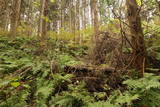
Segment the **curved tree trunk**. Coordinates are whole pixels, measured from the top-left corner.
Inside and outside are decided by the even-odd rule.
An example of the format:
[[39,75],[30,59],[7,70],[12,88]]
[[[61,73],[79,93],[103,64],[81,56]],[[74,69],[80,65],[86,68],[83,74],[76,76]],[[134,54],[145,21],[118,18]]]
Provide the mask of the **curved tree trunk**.
[[134,58],[130,61],[132,61],[132,67],[134,67],[138,72],[139,70],[139,77],[143,77],[145,65],[145,55],[146,53],[145,48],[144,37],[141,25],[141,19],[139,13],[140,11],[137,4],[136,0],[126,0],[127,12],[127,16],[129,24],[130,29],[131,41],[133,51],[132,54],[132,58]]

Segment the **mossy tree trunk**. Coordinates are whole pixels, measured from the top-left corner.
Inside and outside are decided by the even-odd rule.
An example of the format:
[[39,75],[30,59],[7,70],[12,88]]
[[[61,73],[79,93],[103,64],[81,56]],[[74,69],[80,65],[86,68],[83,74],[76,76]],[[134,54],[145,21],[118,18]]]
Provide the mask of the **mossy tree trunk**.
[[129,24],[130,29],[131,41],[133,51],[132,52],[132,56],[131,63],[132,67],[133,67],[138,71],[139,77],[143,77],[144,73],[145,63],[145,54],[146,56],[145,44],[144,37],[141,25],[140,10],[138,5],[136,1],[137,0],[126,0],[127,12],[127,16]]

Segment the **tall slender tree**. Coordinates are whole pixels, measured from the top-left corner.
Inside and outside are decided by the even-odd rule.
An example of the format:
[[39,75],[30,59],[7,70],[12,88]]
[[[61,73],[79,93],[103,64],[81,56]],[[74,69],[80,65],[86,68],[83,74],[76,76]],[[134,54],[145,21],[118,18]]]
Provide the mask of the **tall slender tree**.
[[41,5],[40,18],[39,26],[39,30],[38,35],[43,39],[45,39],[46,38],[47,30],[48,16],[48,0],[42,0]]
[[99,25],[98,14],[98,10],[97,3],[98,5],[98,0],[93,0],[91,3],[91,11],[92,9],[91,13],[93,14],[92,17],[93,25],[94,29],[94,33],[92,38],[93,46],[92,54],[93,60],[93,64],[100,64],[104,62],[103,58],[104,59],[105,58],[100,57],[103,56],[101,54],[100,47],[99,34],[98,36],[99,30]]
[[21,10],[21,6],[22,0],[13,0],[12,4],[12,8],[11,19],[11,27],[10,32],[11,30],[11,35],[14,36],[16,35],[17,29],[19,25],[20,21]]
[[98,16],[98,6],[97,8],[98,1],[97,0],[93,0],[92,2],[92,6],[93,10],[92,8],[93,12],[93,15],[94,13],[93,18],[93,23],[94,27],[95,39],[99,31],[99,27]]

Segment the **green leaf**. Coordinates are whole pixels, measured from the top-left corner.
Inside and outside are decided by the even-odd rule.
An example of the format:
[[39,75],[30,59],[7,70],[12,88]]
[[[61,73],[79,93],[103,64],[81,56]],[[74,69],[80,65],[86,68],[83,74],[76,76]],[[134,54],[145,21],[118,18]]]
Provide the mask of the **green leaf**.
[[54,0],[50,0],[50,2],[54,3],[56,1]]
[[88,104],[88,107],[121,107],[119,105],[111,104],[110,102],[106,102],[100,101],[99,102],[91,103]]
[[48,17],[44,16],[40,17],[47,22],[50,22],[51,21]]
[[20,84],[20,82],[13,82],[12,81],[11,86],[16,87],[18,87]]
[[141,6],[142,4],[141,0],[136,0],[138,6]]
[[4,81],[0,81],[0,88],[4,86],[9,84],[11,80],[2,80]]

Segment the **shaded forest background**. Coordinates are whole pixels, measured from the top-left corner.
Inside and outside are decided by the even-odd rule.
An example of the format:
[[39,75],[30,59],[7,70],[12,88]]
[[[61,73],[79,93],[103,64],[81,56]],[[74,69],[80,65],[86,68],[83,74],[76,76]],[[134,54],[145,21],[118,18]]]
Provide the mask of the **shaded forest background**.
[[160,0],[0,0],[0,107],[69,107],[160,107],[160,24]]

